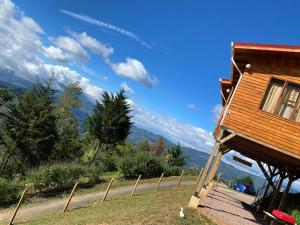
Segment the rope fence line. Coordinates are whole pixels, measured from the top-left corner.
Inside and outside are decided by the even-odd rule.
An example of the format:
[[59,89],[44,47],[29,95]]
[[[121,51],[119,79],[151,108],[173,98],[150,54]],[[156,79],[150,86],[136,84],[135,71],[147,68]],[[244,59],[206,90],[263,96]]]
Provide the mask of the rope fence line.
[[[28,189],[28,187],[27,185],[21,196],[8,225],[12,225],[14,220],[16,217],[19,209]],[[73,197],[76,191],[79,184],[79,182],[76,182],[73,187],[71,192],[62,211],[64,212],[64,213],[68,211],[68,208],[71,203]],[[114,179],[112,177],[107,187],[104,195],[102,199],[102,202],[104,202],[107,198],[109,196],[109,192],[112,186]],[[131,196],[134,196],[134,194],[138,186],[139,182],[141,179],[141,175],[139,175],[135,183],[131,193]],[[164,173],[162,173],[158,181],[154,191],[156,192],[158,191],[163,179],[164,175]],[[181,174],[178,179],[177,184],[176,182],[175,188],[177,188],[179,187],[184,176],[184,170],[182,170]],[[199,176],[198,176],[196,182],[197,184],[199,177]],[[199,175],[201,175],[201,171],[200,173]]]

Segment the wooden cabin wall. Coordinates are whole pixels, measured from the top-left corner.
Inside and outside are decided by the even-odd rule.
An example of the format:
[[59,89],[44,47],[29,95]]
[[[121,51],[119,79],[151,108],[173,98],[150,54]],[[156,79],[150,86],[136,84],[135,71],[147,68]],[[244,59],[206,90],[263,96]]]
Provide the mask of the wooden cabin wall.
[[268,87],[269,82],[272,77],[291,81],[300,84],[300,75],[294,75],[274,74],[274,73],[261,70],[260,72],[252,72],[248,71],[244,72],[242,79],[230,106],[229,111],[230,113],[226,115],[222,125],[241,133],[290,152],[295,154],[300,155],[300,124],[269,114],[260,110],[260,106],[264,96],[266,88]]

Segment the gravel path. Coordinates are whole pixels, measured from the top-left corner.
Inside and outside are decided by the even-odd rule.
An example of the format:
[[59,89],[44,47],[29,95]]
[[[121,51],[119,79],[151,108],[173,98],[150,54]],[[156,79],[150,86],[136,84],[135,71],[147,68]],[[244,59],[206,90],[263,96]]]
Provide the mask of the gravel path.
[[[18,213],[15,222],[21,221],[26,219],[27,220],[34,217],[39,216],[46,213],[56,211],[62,211],[67,199],[63,198],[61,199],[57,199],[47,200],[40,203],[35,203],[23,206],[22,205]],[[74,208],[85,207],[97,201],[99,202],[102,198],[105,192],[104,190],[100,192],[95,192],[77,196],[76,195],[73,197],[68,209],[69,210]],[[119,187],[112,188],[109,193],[108,199],[124,195],[129,195],[133,189],[133,185],[128,185]],[[137,188],[136,193],[140,193],[152,190],[154,190],[156,186],[156,183],[146,183],[140,184]],[[5,209],[0,211],[0,223],[8,222],[13,213],[13,209]],[[169,189],[175,187],[178,181],[162,181],[161,186],[160,184],[160,189]],[[193,180],[183,180],[180,185],[190,185],[196,182]]]
[[205,199],[203,199],[200,205],[200,210],[201,214],[205,215],[219,225],[249,225],[266,224],[261,218],[262,215],[259,215],[250,209],[250,204],[254,202],[254,197],[235,191],[226,188],[221,186],[218,186],[209,192]]

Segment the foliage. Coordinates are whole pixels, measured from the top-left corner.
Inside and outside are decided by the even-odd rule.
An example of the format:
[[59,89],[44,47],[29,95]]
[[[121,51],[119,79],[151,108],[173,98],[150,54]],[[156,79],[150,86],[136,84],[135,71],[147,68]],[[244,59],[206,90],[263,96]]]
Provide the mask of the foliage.
[[165,168],[165,175],[168,176],[175,176],[180,175],[181,171],[180,167],[174,166],[169,166]]
[[55,106],[53,98],[54,91],[50,88],[50,83],[43,84],[39,82],[33,86],[32,89],[19,98],[18,101],[13,101],[7,106],[8,110],[5,112],[1,112],[3,126],[2,127],[0,136],[3,142],[2,144],[7,147],[5,154],[8,159],[14,158],[15,162],[19,163],[26,167],[36,166],[44,162],[47,162],[50,157],[54,147],[55,141],[57,136],[55,116],[54,112]]
[[171,167],[172,166],[181,167],[185,165],[185,157],[184,159],[182,148],[179,143],[176,145],[171,146],[173,147],[168,148],[165,154],[165,160],[167,161],[167,165]]
[[163,137],[161,136],[160,136],[156,143],[153,145],[152,150],[155,155],[162,155],[160,154],[164,151],[165,147],[165,141]]
[[131,112],[130,107],[126,100],[125,92],[126,91],[122,90],[115,94],[110,94],[106,92],[103,92],[101,102],[97,101],[92,114],[88,117],[87,121],[88,129],[91,135],[97,138],[102,144],[114,146],[120,143],[123,143],[128,136],[131,125],[132,125],[130,113]]
[[137,146],[136,147],[137,151],[144,152],[150,152],[151,148],[151,147],[148,141],[146,140],[139,142]]
[[15,181],[8,180],[1,178],[0,179],[0,203],[8,202],[14,200],[16,200],[19,196],[19,192],[21,188],[21,186]]
[[7,89],[3,88],[0,88],[0,106],[4,103],[8,102],[12,100],[16,97],[14,93],[13,93]]
[[253,187],[253,182],[254,184],[252,177],[250,176],[247,176],[243,177],[239,178],[239,177],[236,179],[235,179],[234,183],[240,182],[245,184],[252,185]]
[[81,107],[81,103],[79,97],[83,93],[78,83],[76,82],[65,87],[63,94],[60,96],[57,109],[57,122],[56,120],[57,125],[58,139],[56,143],[55,149],[53,153],[53,158],[60,161],[74,159],[78,158],[82,155],[81,146],[79,138],[78,119],[74,116],[73,111],[75,109]]
[[33,185],[34,191],[45,191],[52,190],[69,187],[73,185],[77,182],[80,177],[85,175],[85,169],[79,165],[73,164],[51,164],[53,165],[42,166],[37,169],[31,171],[27,176],[27,182]]
[[149,153],[145,152],[139,152],[133,155],[129,155],[125,157],[120,159],[119,166],[119,170],[123,173],[125,178],[135,177],[139,176],[141,173],[142,177],[151,177],[160,175],[163,171],[162,161],[157,157],[156,157]]

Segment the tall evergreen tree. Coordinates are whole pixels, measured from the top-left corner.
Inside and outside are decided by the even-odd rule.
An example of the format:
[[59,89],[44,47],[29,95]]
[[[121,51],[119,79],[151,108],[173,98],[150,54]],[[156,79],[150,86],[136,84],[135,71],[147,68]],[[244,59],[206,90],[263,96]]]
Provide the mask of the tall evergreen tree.
[[76,82],[67,86],[66,86],[63,93],[60,97],[58,102],[57,113],[57,123],[56,121],[57,127],[58,137],[53,154],[53,158],[57,160],[64,160],[73,159],[76,157],[80,156],[81,152],[81,147],[79,139],[79,126],[77,118],[74,116],[73,111],[81,107],[80,95],[82,94],[82,90],[80,87],[79,83]]
[[97,138],[102,144],[115,146],[117,144],[124,142],[127,137],[129,133],[130,128],[132,125],[130,111],[131,113],[130,107],[126,100],[127,98],[123,89],[115,94],[110,94],[105,91],[102,95],[102,102],[97,101],[92,114],[88,119],[88,129],[91,135]]
[[168,165],[171,166],[181,167],[185,165],[185,157],[184,159],[182,148],[179,143],[176,145],[174,145],[167,150],[165,154],[168,158]]
[[[43,84],[39,82],[34,84],[31,90],[27,92],[16,101],[11,102],[7,107],[9,109],[5,112],[1,112],[3,120],[3,125],[1,131],[1,136],[5,138],[6,142],[10,142],[14,145],[14,150],[13,154],[8,154],[12,157],[18,157],[19,163],[25,166],[36,166],[48,160],[51,155],[57,136],[55,116],[55,111],[54,113],[55,106],[53,98],[54,92],[51,88],[49,83]],[[8,150],[13,151],[10,147]]]

